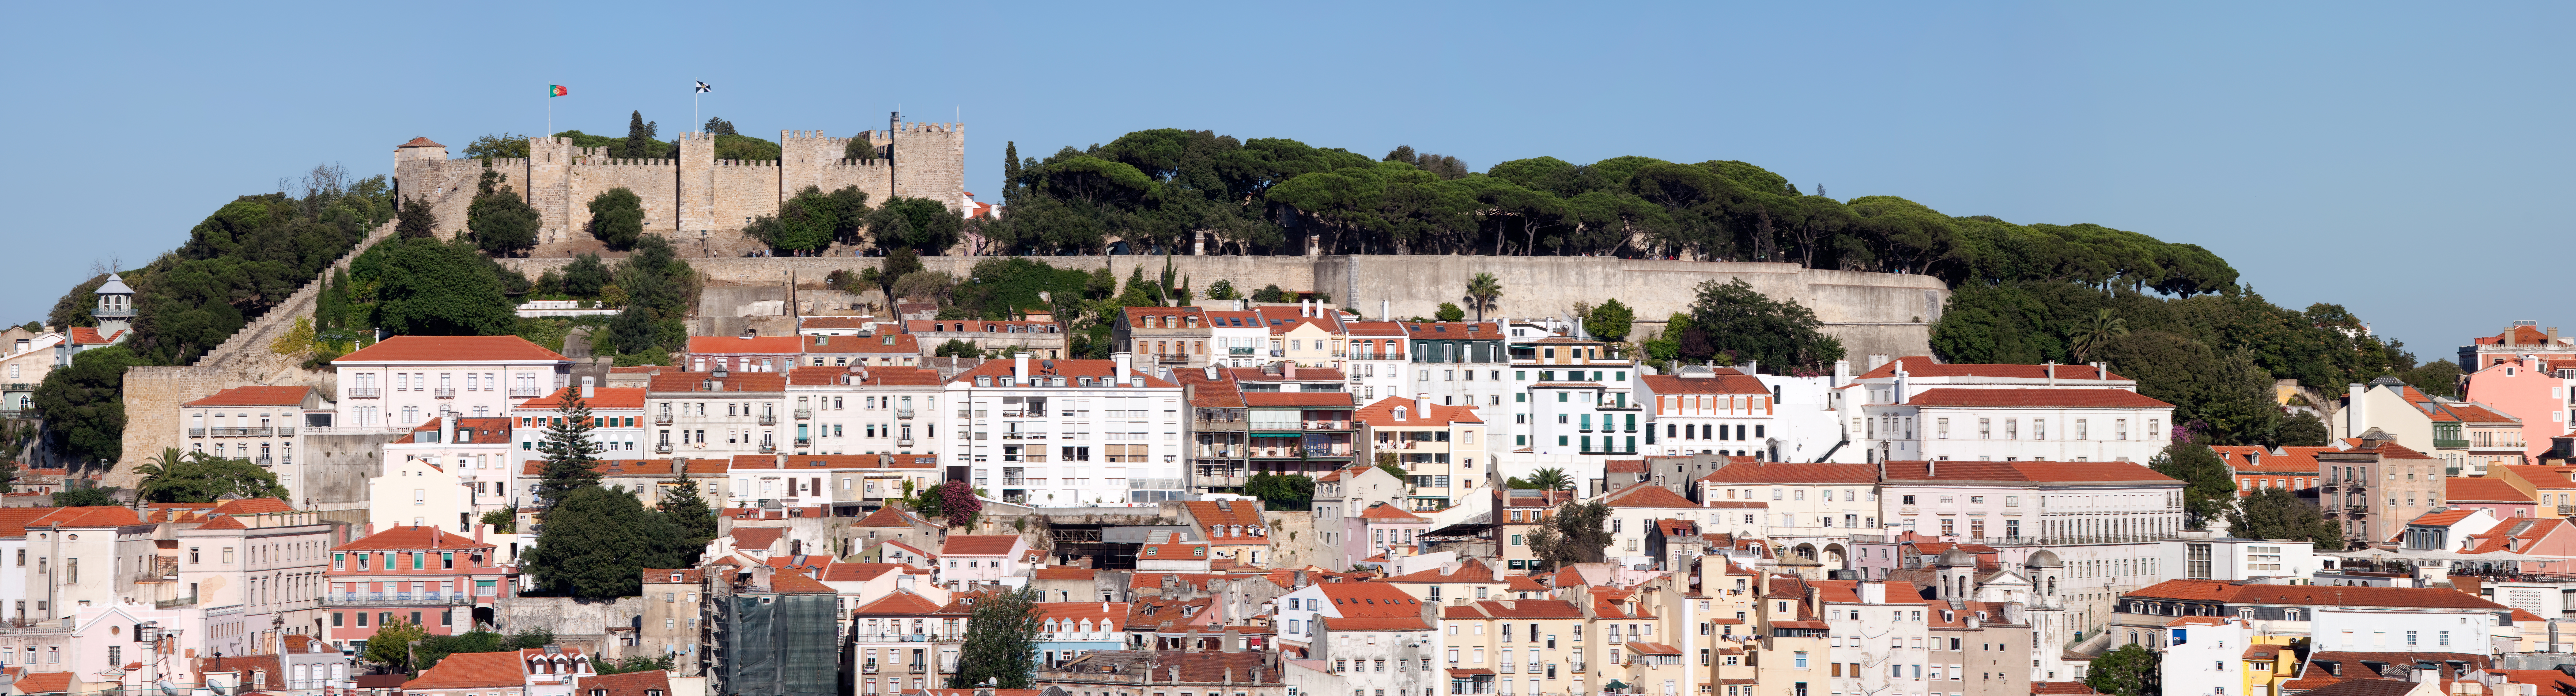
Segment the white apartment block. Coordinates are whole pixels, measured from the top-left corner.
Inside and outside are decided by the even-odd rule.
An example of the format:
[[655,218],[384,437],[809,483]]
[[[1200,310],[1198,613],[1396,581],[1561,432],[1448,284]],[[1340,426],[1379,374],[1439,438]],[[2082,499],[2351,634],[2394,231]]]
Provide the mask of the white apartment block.
[[794,422],[792,441],[795,453],[825,455],[936,452],[943,450],[937,440],[940,398],[948,387],[935,370],[916,367],[804,367],[790,371],[787,389]]
[[305,414],[329,412],[331,405],[322,399],[319,391],[310,387],[243,386],[231,388],[181,405],[179,411],[180,440],[189,451],[209,454],[216,457],[247,460],[275,474],[292,497],[304,480],[296,455]]
[[1985,461],[2149,461],[2169,444],[2172,405],[2137,394],[2135,382],[2087,365],[1941,365],[1916,356],[1885,363],[1839,388],[1835,404],[1848,425],[1846,435],[1859,456],[1837,455],[1837,461],[1946,460]]
[[646,396],[655,453],[680,455],[690,458],[726,458],[740,454],[770,454],[782,451],[781,424],[787,422],[787,375],[774,372],[735,372],[720,370],[704,372],[667,372],[652,376]]
[[1024,354],[1007,361],[988,361],[946,382],[948,409],[936,413],[955,434],[943,455],[951,465],[971,466],[973,484],[1006,501],[1042,507],[1151,505],[1185,497],[1187,457],[1182,389],[1175,382],[1134,371],[1131,354],[1118,353],[1110,360],[1033,360]]
[[394,336],[333,360],[341,396],[335,427],[346,430],[403,431],[444,413],[477,418],[509,416],[516,403],[567,387],[572,361],[559,354],[515,336]]

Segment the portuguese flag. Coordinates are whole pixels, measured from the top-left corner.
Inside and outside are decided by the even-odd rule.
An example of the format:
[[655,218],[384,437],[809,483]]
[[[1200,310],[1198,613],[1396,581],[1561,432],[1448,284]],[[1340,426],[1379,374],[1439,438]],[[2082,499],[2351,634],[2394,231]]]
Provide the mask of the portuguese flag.
[[548,97],[567,96],[569,92],[567,87],[559,85],[550,85],[548,88]]

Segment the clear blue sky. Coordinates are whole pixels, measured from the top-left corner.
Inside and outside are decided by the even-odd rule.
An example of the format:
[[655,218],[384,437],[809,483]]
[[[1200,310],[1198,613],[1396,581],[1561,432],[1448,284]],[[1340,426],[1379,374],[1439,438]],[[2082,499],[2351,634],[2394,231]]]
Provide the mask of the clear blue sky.
[[265,192],[316,163],[339,162],[361,176],[388,172],[393,145],[421,135],[458,147],[481,133],[542,131],[546,84],[569,85],[573,96],[554,100],[554,127],[620,134],[633,108],[675,133],[689,121],[691,80],[714,83],[702,111],[769,138],[782,129],[863,130],[900,106],[909,119],[967,122],[970,190],[995,187],[1004,140],[1033,156],[1161,126],[1300,140],[1375,155],[1401,144],[1463,158],[1473,167],[1544,154],[1582,163],[1619,155],[1751,161],[1835,196],[1902,195],[1954,215],[1986,214],[2017,222],[2096,223],[2212,248],[2276,304],[2340,303],[2429,360],[2518,318],[2576,329],[2576,318],[2547,311],[2563,284],[2551,250],[2568,238],[2571,22],[2568,3],[2408,4],[1887,4],[1437,5],[1373,2],[1163,5],[893,3],[762,7],[744,3],[322,3],[262,8],[41,3],[20,7],[1,53],[13,67],[0,186],[11,263],[0,277],[0,321],[35,320],[97,260],[138,265],[180,243],[189,227],[235,195]]

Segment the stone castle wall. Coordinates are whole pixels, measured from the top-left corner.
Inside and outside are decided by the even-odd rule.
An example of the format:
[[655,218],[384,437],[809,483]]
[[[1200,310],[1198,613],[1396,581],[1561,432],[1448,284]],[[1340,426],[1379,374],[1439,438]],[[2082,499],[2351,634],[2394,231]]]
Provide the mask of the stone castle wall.
[[[642,198],[647,232],[667,235],[740,230],[750,218],[775,214],[778,204],[809,185],[828,191],[854,186],[868,193],[872,206],[894,196],[931,198],[955,206],[963,199],[964,126],[956,123],[909,123],[866,133],[881,156],[868,160],[842,159],[851,138],[825,136],[820,131],[780,131],[781,160],[716,160],[714,138],[702,133],[680,133],[674,159],[622,159],[609,157],[606,148],[576,148],[568,138],[530,138],[529,158],[492,160],[489,166],[541,213],[540,242],[559,242],[584,233],[590,220],[587,202],[610,189],[625,187]],[[466,229],[467,210],[485,163],[478,159],[445,159],[445,150],[431,149],[400,155],[396,163],[397,188],[406,200],[429,201],[442,234],[451,236]]]
[[[1246,293],[1274,283],[1284,290],[1329,292],[1334,306],[1352,308],[1375,320],[1384,309],[1396,318],[1433,315],[1442,301],[1463,305],[1464,286],[1476,273],[1494,273],[1505,291],[1491,317],[1562,316],[1577,302],[1596,304],[1614,297],[1635,310],[1641,336],[1653,334],[1670,314],[1687,311],[1701,283],[1742,279],[1769,298],[1794,300],[1814,311],[1827,332],[1843,341],[1848,354],[1927,355],[1929,324],[1936,320],[1950,293],[1941,280],[1928,276],[1808,269],[1793,264],[1634,260],[1598,257],[1399,256],[1114,256],[1030,257],[1058,268],[1091,269],[1106,266],[1123,282],[1139,266],[1149,278],[1158,276],[1166,261],[1195,288],[1203,289],[1221,278]],[[749,283],[780,283],[790,271],[798,279],[820,279],[833,270],[875,268],[880,257],[796,257],[792,258],[686,258],[710,279]],[[975,264],[993,257],[922,257],[924,268],[966,278]],[[504,259],[503,264],[533,277],[571,262],[564,258]]]

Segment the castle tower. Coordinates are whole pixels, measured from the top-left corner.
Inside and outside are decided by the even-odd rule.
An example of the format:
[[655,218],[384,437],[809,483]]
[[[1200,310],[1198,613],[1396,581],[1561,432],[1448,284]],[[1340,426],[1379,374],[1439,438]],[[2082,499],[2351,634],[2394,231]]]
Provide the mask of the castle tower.
[[112,336],[129,330],[134,313],[132,301],[134,290],[122,281],[118,275],[112,273],[107,280],[94,293],[97,301],[93,313],[98,322],[97,329],[101,336]]
[[2032,554],[2024,564],[2024,575],[2033,583],[2033,606],[2053,608],[2064,606],[2058,595],[2058,583],[2063,570],[2063,563],[2054,552],[2043,549]]
[[533,137],[528,140],[530,148],[520,192],[531,207],[538,212],[541,220],[538,241],[542,243],[566,241],[566,231],[573,226],[571,182],[574,148],[570,138],[546,137]]
[[677,237],[700,237],[720,227],[717,219],[715,182],[715,140],[712,134],[694,132],[680,133],[677,143],[676,163],[680,177],[679,186]]

